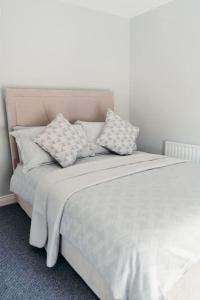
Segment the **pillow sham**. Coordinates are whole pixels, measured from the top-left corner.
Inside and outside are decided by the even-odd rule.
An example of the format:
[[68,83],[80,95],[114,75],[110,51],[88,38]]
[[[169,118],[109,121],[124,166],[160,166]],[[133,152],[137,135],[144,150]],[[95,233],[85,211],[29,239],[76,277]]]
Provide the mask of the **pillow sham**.
[[10,135],[14,137],[16,141],[19,155],[20,161],[23,165],[23,172],[26,173],[30,170],[41,165],[53,163],[54,159],[46,152],[42,149],[37,144],[33,142],[33,139],[45,129],[45,127],[16,127],[15,126],[14,131],[10,132]]
[[121,155],[127,155],[131,154],[137,149],[136,142],[139,132],[139,128],[134,126],[130,123],[128,121],[124,120],[119,116],[111,110],[108,110],[104,127],[102,133],[98,139],[97,140],[97,144],[101,145],[101,146],[105,147],[114,152]]
[[96,154],[107,154],[111,152],[107,149],[101,146],[96,143],[97,138],[99,137],[103,129],[105,122],[91,122],[81,121],[77,121],[75,124],[79,125],[83,127],[86,133],[88,140],[89,141],[94,152],[94,156]]
[[66,167],[73,164],[78,157],[81,150],[87,145],[87,141],[86,137],[82,134],[83,132],[76,129],[76,127],[69,123],[64,117],[60,112],[56,117],[44,130],[44,131],[35,138],[34,137],[34,141],[39,145],[53,157],[62,167]]

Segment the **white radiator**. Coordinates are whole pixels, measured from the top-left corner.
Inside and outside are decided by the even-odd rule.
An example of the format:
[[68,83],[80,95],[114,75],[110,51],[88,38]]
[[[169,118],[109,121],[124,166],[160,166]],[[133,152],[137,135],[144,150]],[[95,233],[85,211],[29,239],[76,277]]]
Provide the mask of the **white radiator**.
[[200,163],[200,146],[196,145],[187,144],[174,142],[166,141],[165,144],[165,155],[172,157],[180,158],[180,159],[192,161],[198,163]]

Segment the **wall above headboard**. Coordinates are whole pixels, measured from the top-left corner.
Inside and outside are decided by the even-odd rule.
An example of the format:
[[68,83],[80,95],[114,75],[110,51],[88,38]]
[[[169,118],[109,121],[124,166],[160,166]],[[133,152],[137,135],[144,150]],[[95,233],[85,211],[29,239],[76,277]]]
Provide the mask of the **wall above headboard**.
[[[56,88],[105,89],[109,89],[113,91],[115,99],[115,105],[116,111],[125,118],[129,118],[129,95],[130,47],[130,30],[129,21],[125,19],[102,13],[95,12],[84,8],[79,8],[61,1],[47,0],[20,0],[16,1],[10,0],[1,0],[0,5],[1,10],[0,27],[0,89],[10,86],[27,86]],[[4,195],[9,193],[9,180],[12,172],[5,117],[2,98],[0,98],[0,195]]]

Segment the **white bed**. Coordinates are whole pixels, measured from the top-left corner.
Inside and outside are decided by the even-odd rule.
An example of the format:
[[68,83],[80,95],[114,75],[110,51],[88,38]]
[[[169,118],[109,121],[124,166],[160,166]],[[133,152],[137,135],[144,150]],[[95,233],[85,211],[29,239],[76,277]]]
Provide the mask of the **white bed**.
[[[90,215],[82,215],[82,218],[76,218],[83,209],[83,201],[92,207],[99,198],[94,196],[94,189],[98,187],[97,193],[100,198],[105,189],[110,190],[119,188],[119,195],[122,191],[122,184],[127,184],[124,180],[129,178],[137,191],[137,195],[141,197],[142,189],[141,183],[145,182],[149,184],[149,188],[146,195],[147,198],[151,195],[147,193],[152,189],[157,192],[157,188],[159,185],[159,191],[158,196],[166,193],[171,200],[169,188],[172,188],[174,179],[178,178],[177,174],[185,174],[183,179],[185,191],[192,197],[188,200],[194,201],[192,205],[184,199],[184,193],[180,199],[174,198],[177,202],[173,209],[177,210],[180,204],[181,208],[183,198],[184,207],[183,212],[187,208],[186,218],[188,217],[187,213],[195,208],[197,212],[200,207],[197,200],[200,194],[197,175],[200,174],[199,168],[195,166],[190,167],[185,167],[186,164],[180,164],[176,162],[170,162],[167,166],[164,158],[164,165],[155,166],[147,160],[141,162],[149,165],[148,166],[128,176],[128,173],[103,183],[101,181],[97,182],[98,186],[92,185],[82,189],[73,194],[70,198],[69,204],[64,209],[61,221],[60,232],[62,236],[61,241],[61,252],[66,259],[81,276],[94,292],[102,299],[132,299],[130,296],[125,298],[114,298],[109,285],[105,279],[99,271],[98,267],[88,257],[86,252],[87,246],[85,249],[78,244],[72,243],[69,237],[70,233],[73,235],[73,228],[72,223],[77,229],[79,224],[78,220],[87,228]],[[54,165],[48,165],[31,171],[23,178],[20,165],[16,168],[12,182],[12,188],[19,197],[21,205],[26,208],[27,204],[30,210],[34,198],[37,197],[36,193],[38,186],[44,183],[48,183],[48,174],[56,174],[61,175],[58,167]],[[165,298],[168,300],[199,300],[200,296],[200,286],[199,282],[200,274],[200,264],[196,253],[192,263],[188,264],[187,268],[181,270],[180,278],[169,290]],[[38,117],[37,124],[28,121],[24,122],[17,120],[16,115],[16,102],[20,103],[23,98],[23,109],[26,101],[33,101],[33,98],[37,96],[37,101],[42,102],[44,98],[44,93],[37,90],[33,91],[11,89],[7,91],[7,108],[8,112],[9,128],[18,125],[45,125],[42,123],[38,124]],[[195,213],[194,221],[190,218],[184,220],[183,229],[180,220],[176,225],[176,220],[175,215],[172,215],[173,227],[170,232],[176,231],[181,233],[184,228],[188,230],[187,235],[193,227],[198,224],[198,213]],[[13,151],[13,139],[11,142],[11,149],[14,167],[16,167],[17,162],[16,157],[16,147]],[[191,172],[191,179],[193,175],[194,183],[193,188],[190,195],[190,190],[191,182],[187,182],[187,172]],[[144,292],[144,296],[134,296],[133,300],[139,300],[148,299]],[[194,230],[198,239],[200,226]],[[48,91],[46,95],[47,99],[52,98],[52,94]],[[105,155],[102,159],[102,166],[105,159],[111,160],[109,155],[106,159]],[[97,221],[97,227],[101,232],[102,226]],[[95,223],[95,219],[91,215],[91,219],[93,226]],[[178,196],[180,194],[179,184],[177,180]],[[198,251],[198,242],[193,250]],[[89,159],[91,166],[95,159]],[[103,95],[111,99],[107,93]],[[110,198],[113,194],[117,198],[117,194],[111,193]],[[86,220],[85,224],[83,224],[84,216]],[[185,216],[181,214],[176,217],[181,217]],[[19,111],[23,110],[18,105]],[[56,90],[56,96],[60,93]],[[85,231],[85,237],[89,238],[86,233]],[[13,109],[13,103],[15,107],[15,112]],[[95,198],[94,203],[90,201]],[[110,101],[108,107],[112,105]],[[85,95],[84,90],[81,94]],[[87,164],[84,167],[81,163],[83,170]],[[92,95],[95,98],[96,93]],[[39,113],[35,111],[36,116]],[[171,180],[171,174],[174,176]],[[155,192],[153,198],[155,201]],[[10,114],[11,110],[14,115]],[[96,120],[97,116],[92,120]],[[108,167],[104,167],[104,171]],[[62,90],[61,95],[64,95]],[[173,192],[172,196],[174,196],[174,189]],[[82,242],[85,242],[83,237]],[[74,237],[76,236],[74,230]],[[97,248],[99,246],[97,241]]]

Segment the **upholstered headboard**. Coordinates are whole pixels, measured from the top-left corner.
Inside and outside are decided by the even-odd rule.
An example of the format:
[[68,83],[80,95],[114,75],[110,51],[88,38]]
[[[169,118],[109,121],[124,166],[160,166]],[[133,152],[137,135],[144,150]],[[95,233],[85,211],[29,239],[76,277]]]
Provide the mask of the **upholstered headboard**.
[[[113,100],[113,96],[111,91],[103,90],[75,90],[53,89],[14,88],[7,88],[5,93],[6,97],[6,106],[8,125],[8,130],[11,131],[16,126],[44,126],[53,120],[57,113],[62,112],[65,117],[72,123],[77,120],[92,121],[104,121],[108,107],[112,109],[114,105]],[[15,168],[19,160],[16,144],[14,138],[10,135],[10,145],[13,168]]]

